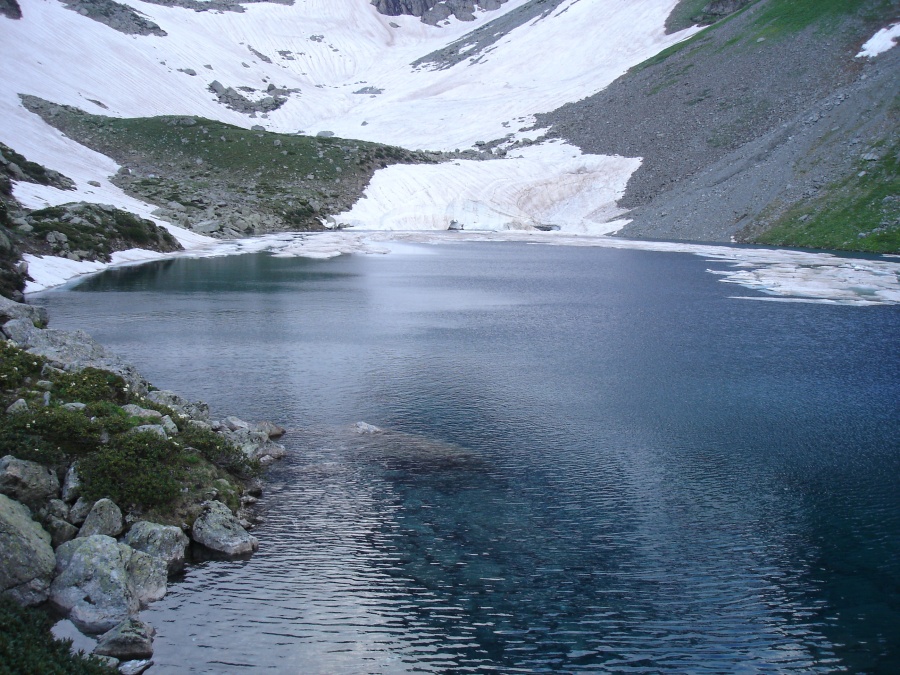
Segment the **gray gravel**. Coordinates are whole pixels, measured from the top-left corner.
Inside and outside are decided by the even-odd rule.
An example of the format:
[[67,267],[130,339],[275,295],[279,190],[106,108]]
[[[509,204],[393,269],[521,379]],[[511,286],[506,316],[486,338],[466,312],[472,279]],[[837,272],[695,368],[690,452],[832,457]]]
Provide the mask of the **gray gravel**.
[[762,211],[776,202],[797,200],[849,167],[848,143],[858,136],[857,145],[865,146],[896,132],[896,120],[886,115],[898,85],[897,55],[890,52],[869,63],[855,57],[860,45],[885,23],[865,19],[865,14],[844,17],[834,30],[824,35],[813,27],[795,34],[767,35],[754,22],[769,2],[762,0],[694,38],[681,50],[658,63],[636,68],[596,95],[538,117],[538,127],[551,127],[550,137],[560,137],[590,153],[644,158],[641,168],[631,178],[621,205],[632,210],[633,222],[622,231],[623,236],[716,241],[728,241],[739,230],[755,225]]

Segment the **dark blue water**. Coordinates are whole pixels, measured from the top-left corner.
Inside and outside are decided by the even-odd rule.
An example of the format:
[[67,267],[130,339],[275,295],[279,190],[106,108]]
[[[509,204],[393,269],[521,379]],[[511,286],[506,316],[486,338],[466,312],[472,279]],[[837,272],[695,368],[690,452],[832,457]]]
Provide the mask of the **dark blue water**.
[[[324,262],[263,255],[172,261],[104,273],[71,290],[43,294],[55,327],[81,327],[135,362],[156,385],[209,401],[216,412],[288,425],[290,457],[271,471],[259,552],[250,561],[207,562],[195,567],[143,616],[158,628],[154,673],[198,673],[837,672],[900,673],[900,309],[758,302],[729,297],[761,295],[718,282],[707,261],[690,255],[502,244],[460,244],[379,257],[346,256]],[[360,436],[351,430],[357,419],[385,428],[383,436]]]

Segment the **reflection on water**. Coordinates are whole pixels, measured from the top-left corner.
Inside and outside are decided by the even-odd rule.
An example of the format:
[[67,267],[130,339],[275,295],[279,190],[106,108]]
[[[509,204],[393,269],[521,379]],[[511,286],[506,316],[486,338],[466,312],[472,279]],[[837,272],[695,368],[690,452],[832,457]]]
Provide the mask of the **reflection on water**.
[[[248,561],[208,561],[191,568],[143,617],[158,628],[154,673],[661,672],[896,672],[900,667],[900,359],[896,344],[900,313],[895,307],[858,308],[737,302],[694,257],[630,251],[463,245],[433,254],[309,261],[256,256],[166,263],[97,277],[77,290],[43,295],[56,327],[81,326],[137,362],[154,383],[209,400],[216,410],[288,425],[290,457],[273,468],[262,504],[261,550]],[[357,434],[357,419],[382,426],[383,434]]]

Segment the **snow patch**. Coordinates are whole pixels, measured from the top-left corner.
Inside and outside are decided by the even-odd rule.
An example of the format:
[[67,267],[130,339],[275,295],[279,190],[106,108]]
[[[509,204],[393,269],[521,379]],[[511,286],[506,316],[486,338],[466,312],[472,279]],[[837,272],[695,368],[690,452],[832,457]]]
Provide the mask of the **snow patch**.
[[348,211],[335,217],[337,223],[369,230],[447,230],[453,220],[468,230],[502,230],[550,227],[570,232],[604,234],[621,228],[624,222],[618,219],[625,211],[616,206],[616,201],[623,195],[629,175],[640,166],[640,159],[585,155],[577,148],[563,143],[550,143],[518,150],[516,156],[493,160],[462,160],[436,165],[395,165],[377,172],[360,200]]
[[872,58],[893,48],[900,39],[900,23],[895,23],[878,31],[863,45],[861,51],[855,56],[858,58]]

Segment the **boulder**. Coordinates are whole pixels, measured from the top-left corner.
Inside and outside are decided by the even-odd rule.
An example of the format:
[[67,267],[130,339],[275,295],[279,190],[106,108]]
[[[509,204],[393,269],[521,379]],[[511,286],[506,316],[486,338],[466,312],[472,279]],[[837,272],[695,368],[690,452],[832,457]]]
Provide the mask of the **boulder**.
[[0,324],[12,320],[28,320],[32,325],[45,326],[48,322],[48,314],[45,308],[15,302],[5,297],[0,296]]
[[162,413],[152,409],[148,409],[134,404],[129,404],[122,406],[122,410],[128,415],[134,417],[160,419],[163,417]]
[[79,532],[78,528],[61,518],[51,515],[44,521],[44,527],[51,536],[51,543],[54,549],[59,547],[62,544],[75,538]]
[[2,328],[3,332],[20,347],[31,353],[46,358],[52,366],[71,372],[77,372],[87,367],[92,367],[108,371],[121,376],[134,392],[144,394],[148,389],[148,384],[132,365],[127,363],[97,342],[88,334],[82,330],[70,331],[35,328],[31,322],[26,320],[14,320],[6,323]]
[[20,460],[8,454],[0,460],[0,493],[25,504],[35,511],[59,494],[59,480],[54,472],[40,464],[25,460]]
[[62,486],[61,497],[64,502],[70,504],[74,503],[81,496],[82,482],[78,470],[78,465],[76,461],[68,469]]
[[95,502],[79,531],[77,536],[81,538],[99,534],[114,537],[118,536],[123,530],[123,518],[121,510],[113,501],[106,497]]
[[24,412],[29,410],[29,407],[27,403],[24,398],[19,398],[10,405],[6,410],[6,414],[14,414],[20,412]]
[[177,435],[179,431],[178,427],[168,414],[160,419],[160,424],[166,432],[170,435]]
[[56,561],[51,544],[51,537],[39,524],[32,520],[30,511],[26,506],[0,494],[0,592],[15,599],[18,603],[29,606],[42,603],[47,599]]
[[286,433],[286,429],[268,421],[264,421],[256,424],[257,431],[264,433],[271,439],[279,438]]
[[92,653],[99,655],[110,656],[122,660],[146,659],[152,656],[153,650],[152,644],[155,631],[152,626],[135,618],[128,618],[99,637],[98,642]]
[[144,603],[163,597],[166,587],[166,570],[163,562],[104,535],[92,535],[62,544],[57,550],[56,563],[56,577],[52,582],[50,596],[51,603],[62,612],[81,630],[87,633],[102,633],[110,630],[137,612]]
[[76,526],[81,526],[84,522],[91,510],[94,502],[83,497],[83,496],[78,498],[69,511],[68,521]]
[[146,399],[159,404],[167,406],[191,419],[205,421],[209,421],[209,409],[207,404],[202,402],[190,402],[171,391],[165,390],[156,390],[146,394]]
[[145,659],[143,660],[132,660],[123,662],[119,664],[118,669],[120,675],[140,675],[150,668],[155,662],[149,659]]
[[124,543],[138,550],[165,561],[169,575],[175,573],[183,569],[185,562],[185,552],[190,540],[179,527],[162,525],[146,521],[139,521],[133,525],[124,539]]
[[164,439],[168,438],[165,428],[161,425],[157,424],[150,424],[146,425],[141,425],[133,428],[126,433],[143,433],[147,432],[155,434]]
[[218,501],[205,501],[202,506],[203,511],[194,524],[192,530],[192,537],[195,541],[212,550],[229,555],[238,555],[252,552],[258,549],[258,541],[243,528],[226,505]]

